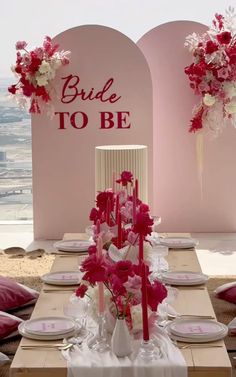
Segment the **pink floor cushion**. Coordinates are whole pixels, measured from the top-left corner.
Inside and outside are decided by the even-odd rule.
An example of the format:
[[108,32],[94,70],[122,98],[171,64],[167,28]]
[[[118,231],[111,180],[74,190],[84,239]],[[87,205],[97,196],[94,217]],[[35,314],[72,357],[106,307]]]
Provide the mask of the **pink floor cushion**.
[[0,340],[6,340],[18,335],[18,328],[19,324],[23,321],[21,319],[11,314],[4,312],[0,311]]
[[9,311],[30,304],[35,303],[38,297],[38,292],[27,287],[21,284],[19,284],[8,278],[0,276],[0,311]]
[[236,281],[234,282],[225,284],[217,288],[214,292],[216,296],[217,297],[226,301],[236,304]]

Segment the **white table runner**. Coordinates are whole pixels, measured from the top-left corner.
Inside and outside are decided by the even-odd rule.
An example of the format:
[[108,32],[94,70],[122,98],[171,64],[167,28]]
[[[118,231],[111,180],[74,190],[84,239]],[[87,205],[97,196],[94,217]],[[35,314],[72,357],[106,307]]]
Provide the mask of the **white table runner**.
[[181,352],[171,341],[165,332],[161,329],[155,327],[155,331],[152,331],[152,337],[156,343],[160,345],[162,353],[162,357],[160,359],[146,363],[136,358],[137,353],[139,346],[141,340],[133,340],[133,353],[128,357],[118,358],[111,352],[100,353],[90,350],[85,343],[82,347],[74,347],[74,351],[62,351],[63,355],[67,361],[67,366],[68,370],[67,377],[158,377],[187,377],[187,367]]

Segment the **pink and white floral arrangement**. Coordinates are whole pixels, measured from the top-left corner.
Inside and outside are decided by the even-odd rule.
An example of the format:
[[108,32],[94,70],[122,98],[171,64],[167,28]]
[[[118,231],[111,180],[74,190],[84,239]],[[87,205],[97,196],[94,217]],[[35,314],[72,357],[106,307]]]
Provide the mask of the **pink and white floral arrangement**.
[[206,128],[212,133],[217,136],[222,130],[225,125],[230,122],[236,128],[236,27],[234,10],[230,7],[226,12],[225,16],[220,14],[216,14],[211,26],[207,32],[202,35],[194,33],[186,37],[185,45],[189,50],[193,57],[193,62],[185,68],[185,72],[189,78],[190,86],[194,91],[195,94],[201,96],[200,102],[193,110],[193,116],[189,131],[194,132]]
[[46,106],[47,114],[51,116],[53,115],[53,108],[51,102],[53,95],[55,95],[53,87],[51,83],[55,76],[57,71],[61,66],[69,63],[69,59],[68,57],[69,51],[58,51],[59,45],[57,44],[53,45],[51,38],[46,35],[42,47],[37,47],[31,51],[27,49],[27,43],[24,41],[18,41],[15,46],[17,51],[16,58],[16,62],[12,69],[18,80],[16,84],[10,86],[8,90],[14,97],[18,105],[23,108],[29,106],[29,113],[41,113],[43,108]]
[[[151,270],[144,256],[144,240],[152,231],[153,220],[150,215],[149,206],[143,203],[138,197],[138,181],[136,180],[134,185],[132,173],[124,171],[116,182],[122,184],[122,189],[115,191],[109,189],[98,193],[96,199],[96,208],[91,209],[90,218],[94,223],[93,227],[94,238],[96,245],[89,247],[89,256],[81,263],[81,270],[84,274],[82,278],[82,282],[76,292],[77,297],[83,297],[86,293],[91,292],[91,287],[96,287],[102,284],[108,292],[105,296],[108,297],[108,305],[107,310],[116,318],[125,318],[131,330],[135,325],[135,315],[137,318],[137,312],[142,313],[144,339],[149,340],[148,319],[148,308],[152,311],[156,311],[158,306],[167,295],[167,291],[164,285],[156,279],[150,279]],[[104,295],[99,289],[98,292],[100,296],[98,300],[99,311],[104,311]],[[127,195],[127,188],[129,184],[133,189],[133,196]],[[116,254],[110,252],[115,244]],[[128,253],[123,252],[124,247],[129,249]],[[135,253],[133,259],[131,253]],[[139,307],[139,311],[134,309]]]

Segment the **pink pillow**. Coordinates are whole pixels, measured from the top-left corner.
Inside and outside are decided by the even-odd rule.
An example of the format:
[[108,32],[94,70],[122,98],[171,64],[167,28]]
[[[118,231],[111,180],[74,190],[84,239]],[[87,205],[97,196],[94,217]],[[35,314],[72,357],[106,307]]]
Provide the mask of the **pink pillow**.
[[9,339],[9,338],[17,335],[18,333],[18,328],[19,324],[23,321],[21,319],[8,313],[0,312],[0,340]]
[[28,288],[23,286],[24,285],[19,284],[8,278],[0,276],[0,311],[7,311],[15,309],[26,305],[35,302],[38,296],[37,292],[33,290],[29,290]]
[[231,282],[233,283],[228,283],[221,286],[217,288],[214,292],[217,297],[224,300],[228,301],[228,302],[236,304],[236,282]]

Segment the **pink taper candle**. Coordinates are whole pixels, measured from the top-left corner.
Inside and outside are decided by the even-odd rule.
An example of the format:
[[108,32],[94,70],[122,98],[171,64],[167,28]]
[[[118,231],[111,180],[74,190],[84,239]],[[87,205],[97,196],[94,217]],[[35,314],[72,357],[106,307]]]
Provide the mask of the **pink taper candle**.
[[118,227],[118,231],[117,246],[119,250],[122,246],[122,229],[121,214],[119,210],[118,214],[118,218],[117,223]]
[[99,218],[96,222],[96,233],[99,234],[100,232],[100,222]]
[[145,341],[149,341],[149,333],[148,316],[147,297],[147,275],[146,266],[144,262],[143,261],[141,266],[142,274],[142,312],[143,330],[143,340]]
[[116,213],[115,216],[116,222],[118,225],[118,219],[119,205],[119,194],[117,194],[116,197],[116,202],[115,209]]
[[[99,314],[103,314],[105,310],[104,290],[104,286],[102,282],[99,282],[98,285],[98,308]],[[100,257],[102,256],[102,249],[103,243],[102,245],[102,240],[101,236],[98,236],[97,243],[97,256]]]
[[135,224],[136,218],[136,190],[137,189],[133,188],[133,224]]
[[143,262],[144,253],[143,250],[143,236],[141,233],[139,236],[139,265],[141,266]]
[[111,202],[109,197],[107,201],[106,212],[106,222],[109,227],[110,225],[110,218],[111,206]]
[[135,185],[136,195],[136,199],[140,198],[139,197],[139,192],[138,179],[135,179]]

